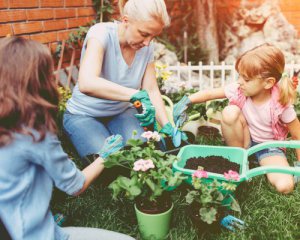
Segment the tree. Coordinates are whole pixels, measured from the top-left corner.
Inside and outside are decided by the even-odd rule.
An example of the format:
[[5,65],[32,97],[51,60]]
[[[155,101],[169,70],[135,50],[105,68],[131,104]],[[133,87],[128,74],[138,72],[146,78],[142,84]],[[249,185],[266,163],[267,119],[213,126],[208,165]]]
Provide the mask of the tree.
[[194,0],[194,6],[196,6],[195,11],[195,16],[197,27],[197,32],[201,48],[207,50],[208,58],[209,61],[213,61],[215,63],[219,63],[219,52],[218,35],[216,19],[216,7],[215,0]]

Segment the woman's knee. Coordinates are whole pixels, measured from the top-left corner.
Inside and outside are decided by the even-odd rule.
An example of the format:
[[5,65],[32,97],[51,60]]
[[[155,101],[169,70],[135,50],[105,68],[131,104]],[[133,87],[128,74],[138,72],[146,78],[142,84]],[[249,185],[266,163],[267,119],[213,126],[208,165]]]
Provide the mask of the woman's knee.
[[234,105],[230,105],[230,106],[225,107],[222,112],[222,123],[227,125],[231,125],[236,123],[240,117],[241,113],[241,112],[240,108]]

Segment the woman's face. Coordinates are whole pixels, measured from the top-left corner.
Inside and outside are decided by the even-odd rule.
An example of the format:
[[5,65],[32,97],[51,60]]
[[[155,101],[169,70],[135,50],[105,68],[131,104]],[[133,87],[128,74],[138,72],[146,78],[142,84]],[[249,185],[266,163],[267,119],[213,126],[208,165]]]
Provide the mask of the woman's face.
[[125,38],[128,45],[132,48],[136,50],[137,50],[145,46],[149,46],[150,43],[153,38],[157,36],[162,32],[163,28],[162,24],[159,22],[154,20],[148,21],[138,21],[128,18],[127,18],[123,20],[125,24],[126,28],[125,33]]

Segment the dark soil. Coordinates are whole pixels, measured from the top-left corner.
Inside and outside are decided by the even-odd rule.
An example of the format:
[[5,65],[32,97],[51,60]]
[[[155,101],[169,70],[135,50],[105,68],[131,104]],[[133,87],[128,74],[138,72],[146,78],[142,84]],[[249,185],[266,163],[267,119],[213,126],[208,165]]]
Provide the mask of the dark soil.
[[186,163],[185,168],[195,170],[197,170],[199,166],[203,167],[204,170],[208,172],[218,173],[220,174],[224,174],[224,172],[229,172],[227,171],[232,170],[238,172],[239,172],[240,166],[239,164],[232,162],[225,158],[220,156],[209,156],[207,157],[193,157],[187,160]]
[[216,217],[216,221],[215,221],[211,224],[209,224],[205,222],[202,221],[199,212],[200,207],[199,203],[193,202],[189,207],[189,215],[192,221],[194,226],[196,227],[200,234],[215,233],[219,233],[221,229],[220,221],[225,215],[225,210],[223,209],[219,209],[219,211]]
[[200,126],[199,128],[198,126],[198,131],[197,135],[202,136],[204,136],[210,138],[215,137],[219,137],[221,136],[219,130],[217,128],[209,126]]
[[172,204],[171,198],[169,193],[165,192],[163,195],[157,198],[156,201],[151,201],[147,199],[149,198],[138,197],[136,200],[136,205],[139,210],[144,213],[149,214],[157,214],[165,212],[171,208]]
[[184,132],[187,136],[188,139],[187,142],[182,141],[180,146],[176,148],[174,146],[172,140],[171,136],[170,138],[169,136],[164,138],[165,144],[166,144],[164,147],[161,141],[159,143],[159,148],[163,150],[161,151],[169,151],[177,149],[179,149],[184,146],[189,144],[193,144],[195,140],[195,136],[190,132]]

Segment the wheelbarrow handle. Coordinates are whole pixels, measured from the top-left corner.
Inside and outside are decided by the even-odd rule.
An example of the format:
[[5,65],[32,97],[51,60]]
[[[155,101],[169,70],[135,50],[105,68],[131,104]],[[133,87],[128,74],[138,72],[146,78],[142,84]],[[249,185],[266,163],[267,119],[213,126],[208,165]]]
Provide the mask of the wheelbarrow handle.
[[246,172],[246,180],[259,175],[263,175],[269,173],[279,173],[295,175],[296,176],[300,176],[300,167],[287,167],[273,166],[269,165],[271,166],[263,166],[252,169]]
[[292,148],[300,148],[300,141],[298,140],[293,140],[289,141],[273,141],[262,143],[259,144],[252,147],[247,150],[248,154],[248,156],[253,154],[254,153],[267,148],[277,147]]
[[[263,167],[258,167],[250,170],[246,172],[246,179],[250,179],[251,178],[259,175],[263,175],[269,173],[278,173],[289,174],[293,175],[300,176],[300,167],[290,167],[270,166],[261,166]],[[300,148],[300,141],[294,140],[290,140],[292,141],[272,141],[259,144],[252,147],[247,150],[247,152],[248,156],[254,153],[267,148],[275,147],[296,148]]]

